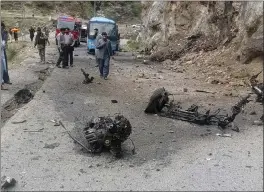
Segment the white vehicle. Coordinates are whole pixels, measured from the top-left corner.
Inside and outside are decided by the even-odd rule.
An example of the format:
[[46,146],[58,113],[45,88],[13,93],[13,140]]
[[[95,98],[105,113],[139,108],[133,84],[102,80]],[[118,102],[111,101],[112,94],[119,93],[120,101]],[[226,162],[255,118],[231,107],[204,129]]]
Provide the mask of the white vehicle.
[[83,42],[87,42],[87,25],[85,24],[81,26],[81,36],[80,41]]

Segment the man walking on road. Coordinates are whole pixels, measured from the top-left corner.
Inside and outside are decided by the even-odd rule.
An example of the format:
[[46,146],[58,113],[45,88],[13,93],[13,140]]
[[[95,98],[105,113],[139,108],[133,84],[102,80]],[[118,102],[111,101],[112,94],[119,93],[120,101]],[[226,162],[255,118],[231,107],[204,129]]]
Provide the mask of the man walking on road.
[[[95,30],[95,35],[96,39],[95,42],[95,46],[98,46],[99,40],[102,39],[102,35],[100,34],[98,34],[98,29],[97,28],[93,29]],[[95,48],[95,52],[96,64],[97,64],[96,67],[98,67],[100,63],[100,59],[98,57],[98,50],[99,49]]]
[[63,64],[63,68],[69,68],[68,64],[69,60],[69,56],[70,58],[70,66],[73,67],[73,54],[75,41],[73,39],[73,35],[69,32],[69,28],[66,28],[65,30],[65,34],[63,35],[65,47],[64,58]]
[[35,30],[31,25],[31,28],[29,30],[31,42],[32,42],[34,37]]
[[57,42],[59,54],[59,57],[56,65],[58,68],[62,68],[61,67],[60,65],[63,60],[64,60],[65,46],[64,38],[65,30],[66,29],[62,28],[61,27],[60,32],[57,36],[56,39],[57,37]]
[[41,61],[40,62],[44,64],[45,64],[45,50],[47,42],[50,46],[50,44],[47,38],[44,34],[44,33],[41,32],[41,28],[39,26],[37,29],[37,34],[35,39],[35,43],[34,47],[37,46],[39,53]]
[[99,68],[100,72],[100,76],[107,80],[107,77],[109,73],[109,68],[110,58],[113,54],[111,46],[111,42],[109,41],[107,37],[107,33],[105,32],[103,32],[102,35],[103,38],[99,40],[98,45],[96,47],[98,50],[98,57],[100,60]]

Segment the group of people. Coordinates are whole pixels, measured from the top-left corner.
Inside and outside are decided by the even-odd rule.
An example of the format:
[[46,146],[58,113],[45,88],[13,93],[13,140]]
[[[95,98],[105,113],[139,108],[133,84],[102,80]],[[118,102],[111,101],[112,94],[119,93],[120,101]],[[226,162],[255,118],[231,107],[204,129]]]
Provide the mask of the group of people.
[[6,84],[11,84],[9,77],[8,70],[8,65],[7,61],[6,48],[8,36],[8,32],[6,30],[5,25],[2,21],[1,24],[1,43],[2,41],[1,48],[1,82],[1,90],[7,90],[7,88],[3,85]]
[[[31,42],[33,41],[35,34],[35,30],[32,25],[29,30]],[[49,31],[47,27],[44,27],[43,30],[44,33],[47,38],[49,38]]]
[[59,57],[56,66],[59,68],[61,68],[61,62],[62,64],[62,68],[64,68],[68,69],[69,67],[69,59],[70,61],[70,66],[73,67],[73,54],[75,42],[73,35],[70,32],[69,28],[61,28],[59,33],[56,38],[57,40],[57,44],[59,53]]
[[109,40],[106,32],[102,32],[102,34],[98,34],[98,30],[97,28],[93,29],[95,30],[96,44],[95,54],[97,66],[99,66],[100,77],[105,79],[106,81],[109,74],[110,59],[113,54],[111,43]]

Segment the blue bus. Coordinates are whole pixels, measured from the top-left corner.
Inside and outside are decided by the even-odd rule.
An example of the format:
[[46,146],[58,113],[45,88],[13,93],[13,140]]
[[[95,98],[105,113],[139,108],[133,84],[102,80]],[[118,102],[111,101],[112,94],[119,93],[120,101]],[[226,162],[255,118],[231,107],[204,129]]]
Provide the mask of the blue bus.
[[95,32],[94,29],[97,28],[98,30],[98,34],[102,34],[100,33],[105,32],[108,34],[108,38],[111,42],[113,52],[118,51],[119,47],[119,43],[120,35],[118,32],[118,26],[115,21],[112,20],[104,17],[94,17],[90,19],[90,20],[87,27],[87,49],[88,53],[94,53],[95,51],[95,40],[96,38],[94,32]]

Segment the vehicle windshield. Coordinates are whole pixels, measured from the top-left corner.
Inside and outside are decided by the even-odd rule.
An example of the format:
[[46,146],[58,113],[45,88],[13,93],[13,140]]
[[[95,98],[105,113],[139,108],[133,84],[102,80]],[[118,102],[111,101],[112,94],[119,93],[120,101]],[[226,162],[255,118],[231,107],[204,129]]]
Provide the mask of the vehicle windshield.
[[93,36],[94,34],[95,36],[95,32],[94,29],[97,28],[98,30],[98,34],[101,34],[102,32],[106,32],[108,36],[116,36],[115,28],[115,24],[107,23],[98,23],[92,22],[91,24],[90,22],[89,35]]
[[75,25],[75,22],[73,21],[64,21],[58,20],[57,27],[57,29],[66,28],[70,28],[68,29],[73,30]]

